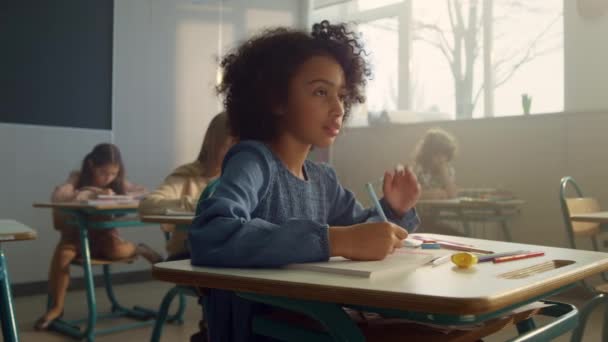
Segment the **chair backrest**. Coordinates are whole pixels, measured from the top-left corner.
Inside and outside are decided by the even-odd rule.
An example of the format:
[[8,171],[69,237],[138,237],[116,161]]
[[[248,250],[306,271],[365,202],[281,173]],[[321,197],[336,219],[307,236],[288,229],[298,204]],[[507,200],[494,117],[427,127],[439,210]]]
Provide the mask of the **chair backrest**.
[[[599,203],[596,199],[582,196],[583,194],[578,185],[572,177],[565,177],[561,179],[560,186],[560,201],[564,222],[570,242],[571,248],[576,248],[575,239],[577,237],[587,237],[594,238],[600,231],[600,227],[599,223],[573,222],[570,217],[575,214],[594,212],[600,211],[600,207]],[[570,185],[576,193],[576,197],[567,197],[567,192]]]
[[201,194],[199,198],[195,212],[196,216],[200,215],[201,210],[200,207],[202,201],[212,196],[220,182],[219,178],[218,178],[214,180],[210,182],[209,182]]
[[[598,200],[594,198],[584,197],[578,198],[567,198],[566,202],[570,216],[574,214],[579,214],[596,212],[600,211],[600,206]],[[596,236],[600,231],[600,227],[599,223],[583,222],[575,222],[570,219],[573,232],[575,236]]]

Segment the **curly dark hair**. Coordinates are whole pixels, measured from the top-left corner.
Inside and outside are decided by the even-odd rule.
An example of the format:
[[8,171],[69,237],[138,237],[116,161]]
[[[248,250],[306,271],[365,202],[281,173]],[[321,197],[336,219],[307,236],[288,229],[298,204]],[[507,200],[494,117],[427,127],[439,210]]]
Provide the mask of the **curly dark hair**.
[[335,59],[344,71],[347,94],[344,101],[345,121],[353,104],[365,102],[364,89],[367,81],[371,76],[371,69],[366,58],[367,54],[358,34],[350,30],[347,24],[332,25],[327,20],[314,25],[310,34],[295,29],[277,28],[267,30],[243,43],[224,57],[220,64],[223,69],[222,83],[217,86],[217,93],[223,96],[224,105],[233,135],[242,140],[250,139],[264,141],[269,141],[275,138],[278,132],[277,117],[273,110],[284,104],[288,96],[288,86],[298,67],[311,58],[317,56],[329,56]]

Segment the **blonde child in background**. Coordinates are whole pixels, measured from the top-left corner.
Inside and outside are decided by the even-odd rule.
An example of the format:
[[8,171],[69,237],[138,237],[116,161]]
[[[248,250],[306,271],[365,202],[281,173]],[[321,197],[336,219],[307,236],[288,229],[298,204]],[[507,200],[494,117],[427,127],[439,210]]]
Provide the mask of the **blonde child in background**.
[[[422,190],[420,198],[423,200],[439,200],[457,198],[458,190],[455,181],[455,170],[451,163],[457,152],[457,145],[456,140],[450,133],[438,128],[434,128],[427,131],[423,137],[418,143],[415,149],[414,158],[414,171],[421,186]],[[421,210],[419,213],[421,220],[421,224],[419,232],[458,236],[464,236],[461,232],[454,227],[437,219]]]
[[418,143],[415,150],[414,157],[415,164],[414,171],[422,188],[421,199],[449,199],[457,197],[458,190],[455,181],[455,170],[451,163],[455,156],[457,151],[457,144],[455,138],[447,132],[439,128],[435,128],[427,131],[424,136]]
[[[165,214],[167,210],[194,212],[200,195],[208,183],[220,175],[222,161],[227,151],[233,144],[234,140],[229,133],[228,121],[226,113],[222,112],[212,119],[207,129],[200,152],[196,160],[190,163],[180,166],[173,171],[156,190],[147,195],[140,203],[139,210],[140,215],[160,215]],[[187,232],[176,230],[174,225],[161,225],[164,231],[172,233],[170,239],[167,243],[166,248],[170,259],[176,259],[187,258],[188,253],[186,248]]]
[[[100,195],[126,195],[139,196],[146,192],[146,188],[128,182],[125,177],[125,170],[119,149],[115,145],[104,143],[96,146],[83,160],[81,170],[72,172],[66,182],[55,189],[52,195],[52,202],[72,202],[93,199]],[[37,330],[46,330],[51,322],[62,315],[67,291],[69,284],[69,273],[70,263],[80,255],[80,236],[78,228],[69,222],[71,217],[58,211],[53,211],[53,220],[55,228],[60,231],[61,237],[52,257],[49,274],[49,291],[53,301],[53,306],[34,324]],[[140,255],[151,263],[162,261],[161,256],[149,247],[143,244],[136,245],[121,238],[117,229],[105,229],[103,230],[90,230],[89,235],[89,244],[92,257],[113,260],[118,260]]]

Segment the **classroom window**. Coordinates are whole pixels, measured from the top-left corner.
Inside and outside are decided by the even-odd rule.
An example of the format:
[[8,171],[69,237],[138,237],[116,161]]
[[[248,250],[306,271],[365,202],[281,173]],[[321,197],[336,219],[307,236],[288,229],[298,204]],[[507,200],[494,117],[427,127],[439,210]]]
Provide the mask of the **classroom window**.
[[369,52],[374,74],[367,88],[368,101],[365,107],[354,115],[350,125],[360,126],[388,120],[392,122],[409,122],[477,118],[516,115],[524,115],[523,93],[532,97],[529,114],[561,112],[564,108],[563,2],[540,0],[471,0],[455,1],[395,0],[354,0],[340,2],[317,10],[313,5],[310,17],[313,22],[325,19],[332,21],[355,21]]

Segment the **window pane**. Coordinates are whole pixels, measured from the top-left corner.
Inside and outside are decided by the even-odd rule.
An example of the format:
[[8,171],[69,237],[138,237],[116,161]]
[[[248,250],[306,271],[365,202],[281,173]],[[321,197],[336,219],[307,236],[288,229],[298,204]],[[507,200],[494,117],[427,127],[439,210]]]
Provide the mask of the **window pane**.
[[[474,112],[480,116],[483,109],[483,94],[478,96],[483,79],[481,43],[482,31],[480,24],[482,13],[477,1],[454,2],[442,1],[414,1],[412,8],[413,28],[410,70],[411,108],[416,114],[419,120],[431,120],[461,118],[471,118]],[[475,44],[467,44],[464,39],[468,35],[474,37]]]
[[532,0],[524,1],[494,1],[493,15],[494,35],[493,59],[495,83],[495,116],[518,115],[523,113],[521,95],[526,93],[532,96],[531,113],[540,113],[561,112],[564,108],[563,5],[562,1]]
[[[367,103],[366,101],[367,112],[371,112],[370,116],[378,117],[382,111],[393,111],[397,109],[398,93],[398,53],[396,48],[398,43],[398,22],[396,17],[391,17],[367,22],[359,24],[358,28],[362,36],[366,51],[371,55],[367,56],[372,66],[373,78],[367,85],[366,90]],[[360,111],[358,115],[365,116],[364,118],[355,119],[353,114],[352,124],[355,125],[361,120],[367,121],[367,116],[365,111]]]
[[363,11],[364,10],[368,10],[377,8],[402,2],[404,0],[358,0],[357,3],[359,10]]

